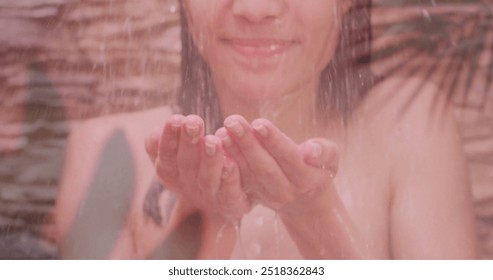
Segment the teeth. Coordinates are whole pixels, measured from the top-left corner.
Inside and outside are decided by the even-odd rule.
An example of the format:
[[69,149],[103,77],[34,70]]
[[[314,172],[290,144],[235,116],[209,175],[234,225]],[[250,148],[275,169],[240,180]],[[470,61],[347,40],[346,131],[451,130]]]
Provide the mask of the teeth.
[[258,42],[254,41],[252,42],[232,41],[232,45],[243,54],[251,55],[270,56],[281,52],[284,48],[288,49],[289,45],[277,42],[271,41],[273,42]]
[[259,50],[265,52],[272,52],[276,51],[280,49],[280,45],[274,44],[272,44],[272,45],[256,47],[247,47],[248,50],[253,52]]

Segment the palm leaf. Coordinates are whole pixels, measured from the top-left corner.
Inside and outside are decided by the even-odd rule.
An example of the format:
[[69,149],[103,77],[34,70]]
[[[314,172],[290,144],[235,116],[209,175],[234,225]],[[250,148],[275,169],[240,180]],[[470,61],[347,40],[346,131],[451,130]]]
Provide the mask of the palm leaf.
[[[400,13],[394,20],[380,21],[377,18],[374,27],[374,40],[393,37],[393,44],[385,44],[375,49],[372,54],[372,61],[376,65],[387,60],[395,61],[379,73],[376,82],[380,82],[390,77],[396,73],[400,73],[410,77],[420,73],[426,77],[430,77],[439,69],[443,69],[436,81],[441,89],[447,92],[450,98],[460,96],[465,105],[469,95],[473,93],[472,88],[479,75],[484,75],[485,86],[481,92],[474,94],[481,94],[481,100],[485,101],[492,86],[493,80],[493,32],[493,5],[489,5],[480,0],[449,0],[445,1],[421,0],[381,0],[374,4],[375,10]],[[490,56],[485,69],[481,69],[482,60]],[[485,102],[478,102],[478,108],[484,108]],[[427,62],[420,65],[414,61]]]

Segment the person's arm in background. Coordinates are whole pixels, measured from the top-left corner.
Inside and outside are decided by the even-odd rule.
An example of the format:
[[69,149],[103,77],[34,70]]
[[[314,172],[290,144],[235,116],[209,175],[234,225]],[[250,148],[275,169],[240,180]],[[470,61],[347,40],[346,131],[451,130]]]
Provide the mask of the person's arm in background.
[[69,137],[66,155],[55,212],[56,231],[60,258],[77,259],[102,259],[109,258],[125,224],[132,201],[132,197],[134,192],[135,176],[134,164],[130,147],[122,130],[108,129],[90,123],[75,127]]
[[[158,225],[151,218],[147,217],[142,205],[139,201],[138,191],[136,185],[139,161],[135,157],[132,144],[122,129],[112,121],[104,120],[87,121],[74,127],[69,137],[65,161],[55,211],[56,232],[60,259],[106,259],[111,258],[122,259],[147,258],[170,259],[192,259],[206,257],[210,252],[207,248],[199,249],[203,244],[202,239],[215,241],[218,231],[222,230],[225,237],[234,235],[227,235],[228,230],[223,228],[223,223],[207,216],[203,217],[194,209],[183,203],[174,195],[148,194],[159,196],[152,199],[166,205],[171,205],[172,209],[159,209],[159,213],[153,213],[164,217]],[[144,153],[143,141],[138,145]],[[207,234],[201,237],[202,230]]]

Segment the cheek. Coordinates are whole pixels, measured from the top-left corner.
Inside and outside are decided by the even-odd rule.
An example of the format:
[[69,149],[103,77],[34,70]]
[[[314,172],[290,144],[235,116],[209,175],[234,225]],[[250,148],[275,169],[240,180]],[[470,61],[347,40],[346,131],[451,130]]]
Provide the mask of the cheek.
[[338,15],[335,9],[331,8],[328,12],[330,15],[328,18],[327,13],[321,15],[319,11],[316,17],[312,17],[309,22],[306,23],[306,42],[307,42],[305,50],[309,60],[313,62],[314,67],[316,71],[322,71],[332,59],[338,45],[342,16]]
[[[211,5],[199,5],[193,4],[192,9],[187,9],[187,18],[189,31],[193,38],[194,43],[197,48],[204,59],[209,62],[208,59],[217,47],[215,38],[217,30],[218,23],[217,21],[221,19],[219,7],[212,6],[214,1],[211,1]],[[200,0],[201,3],[208,2]]]

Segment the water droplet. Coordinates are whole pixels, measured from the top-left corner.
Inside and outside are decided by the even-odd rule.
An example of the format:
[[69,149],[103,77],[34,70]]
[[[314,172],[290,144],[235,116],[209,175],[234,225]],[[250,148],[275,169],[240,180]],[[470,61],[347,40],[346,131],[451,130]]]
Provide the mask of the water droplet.
[[169,10],[171,13],[176,13],[178,9],[177,6],[178,5],[172,4],[174,5],[170,5]]

